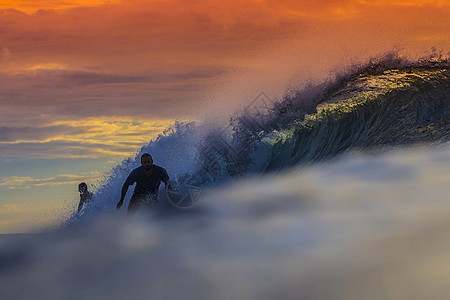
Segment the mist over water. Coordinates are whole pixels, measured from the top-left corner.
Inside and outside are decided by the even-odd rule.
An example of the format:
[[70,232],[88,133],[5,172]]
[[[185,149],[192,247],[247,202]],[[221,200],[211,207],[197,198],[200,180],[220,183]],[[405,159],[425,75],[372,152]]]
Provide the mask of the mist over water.
[[115,215],[100,217],[94,222],[86,222],[68,230],[31,237],[0,238],[0,298],[7,299],[45,298],[49,299],[94,297],[100,299],[139,298],[228,299],[232,298],[271,299],[278,297],[289,299],[401,299],[445,298],[449,291],[447,280],[450,271],[448,245],[450,212],[448,208],[450,145],[446,143],[432,150],[428,147],[382,151],[377,154],[348,153],[337,160],[301,169],[294,169],[284,174],[242,181],[209,193],[192,209],[182,214],[156,212],[127,219]]

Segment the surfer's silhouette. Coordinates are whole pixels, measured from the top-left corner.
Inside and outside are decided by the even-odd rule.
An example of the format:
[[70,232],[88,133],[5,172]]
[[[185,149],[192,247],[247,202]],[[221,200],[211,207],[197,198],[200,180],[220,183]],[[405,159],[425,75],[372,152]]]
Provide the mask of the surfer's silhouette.
[[128,207],[128,215],[132,214],[142,207],[158,206],[158,192],[161,181],[165,183],[165,188],[171,190],[171,186],[169,182],[169,177],[166,170],[159,166],[153,164],[153,160],[151,155],[145,152],[141,157],[141,166],[135,169],[131,172],[123,185],[120,200],[117,205],[116,210],[120,209],[122,205],[129,186],[134,184],[136,181],[136,186]]
[[80,193],[80,201],[78,207],[78,212],[80,212],[85,205],[89,202],[93,200],[93,195],[90,191],[89,193],[87,185],[85,182],[81,182],[78,186],[78,189]]

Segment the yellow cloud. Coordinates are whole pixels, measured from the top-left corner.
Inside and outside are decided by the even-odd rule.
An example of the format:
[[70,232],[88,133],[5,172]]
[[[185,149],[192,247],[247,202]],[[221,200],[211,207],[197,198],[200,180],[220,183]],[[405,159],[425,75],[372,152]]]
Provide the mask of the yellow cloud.
[[22,211],[23,204],[11,203],[13,204],[4,204],[0,206],[0,214],[2,214],[14,212],[18,212]]
[[42,203],[30,202],[26,203],[22,203],[0,204],[0,234],[9,234],[34,232],[44,228],[46,226],[54,223],[56,221],[48,214],[53,208],[58,207],[59,203],[55,202],[51,208],[43,206]]
[[[24,128],[23,134],[21,128],[9,128],[14,136],[8,140],[4,140],[0,142],[0,149],[5,156],[18,155],[23,152],[23,156],[29,157],[35,155],[42,157],[54,158],[57,157],[76,158],[88,158],[109,157],[113,158],[126,157],[136,152],[141,147],[154,139],[176,121],[168,119],[150,121],[134,119],[125,117],[104,117],[94,118],[95,117],[77,120],[64,120],[52,121],[35,128]],[[30,148],[37,149],[30,153]]]
[[27,70],[63,70],[67,68],[61,64],[57,63],[43,63],[41,64],[37,64],[27,68]]
[[66,126],[78,128],[85,128],[86,131],[78,135],[72,136],[73,140],[66,136],[62,138],[74,141],[78,141],[98,143],[100,141],[114,145],[126,143],[137,144],[145,143],[154,138],[170,125],[174,123],[174,119],[167,119],[151,121],[140,120],[124,117],[98,117],[79,120],[61,120],[50,123],[48,126]]
[[58,175],[54,177],[44,178],[34,178],[27,176],[17,176],[3,177],[0,181],[0,186],[6,186],[11,189],[20,188],[24,187],[28,188],[31,186],[45,186],[49,185],[51,186],[67,184],[75,184],[79,183],[83,181],[93,181],[101,178],[102,174],[98,172],[94,172],[89,175],[80,175],[64,174]]

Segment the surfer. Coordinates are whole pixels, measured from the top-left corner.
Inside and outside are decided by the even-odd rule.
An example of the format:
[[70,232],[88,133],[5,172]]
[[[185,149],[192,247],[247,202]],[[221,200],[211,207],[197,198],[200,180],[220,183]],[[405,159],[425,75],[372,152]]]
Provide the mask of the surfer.
[[78,186],[78,188],[80,195],[80,201],[78,207],[78,212],[80,212],[85,205],[93,199],[93,195],[90,191],[89,193],[87,185],[85,182],[81,182]]
[[141,166],[135,169],[131,172],[123,185],[120,200],[117,205],[116,210],[120,209],[122,205],[129,186],[134,184],[136,182],[136,186],[128,207],[128,215],[132,214],[141,207],[157,206],[158,202],[158,192],[161,181],[165,183],[165,188],[171,190],[171,186],[169,182],[169,177],[166,170],[159,166],[153,164],[153,160],[151,155],[145,152],[141,157]]

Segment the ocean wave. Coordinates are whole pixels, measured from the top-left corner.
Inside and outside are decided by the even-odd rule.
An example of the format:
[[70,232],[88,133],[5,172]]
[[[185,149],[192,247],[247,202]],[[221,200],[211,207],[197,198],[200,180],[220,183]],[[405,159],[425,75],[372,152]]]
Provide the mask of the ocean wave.
[[[155,162],[168,170],[175,188],[181,192],[184,187],[188,186],[203,190],[250,176],[283,171],[296,166],[304,166],[335,157],[348,151],[370,151],[388,147],[392,148],[414,144],[438,144],[448,142],[450,135],[449,109],[450,99],[450,65],[446,59],[433,57],[415,62],[409,62],[395,55],[388,55],[356,68],[350,68],[346,74],[338,74],[334,80],[295,91],[289,91],[283,99],[274,101],[262,93],[241,111],[230,117],[229,127],[221,128],[214,125],[178,122],[155,140],[146,145],[134,156],[130,157],[112,169],[95,193],[95,203],[80,214],[74,213],[68,223],[75,223],[82,219],[94,218],[104,212],[113,212],[124,180],[131,170],[140,165],[139,158],[142,153],[151,152]],[[163,195],[163,207],[168,208],[167,201],[167,195]],[[192,193],[193,189],[189,188],[182,193]]]

